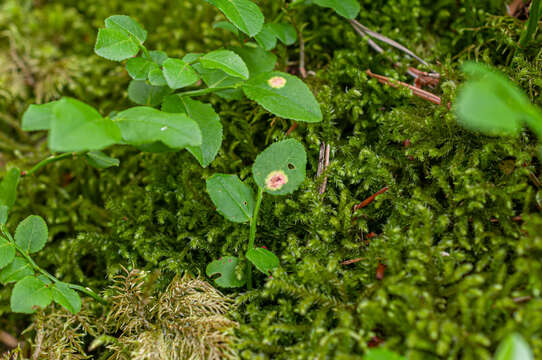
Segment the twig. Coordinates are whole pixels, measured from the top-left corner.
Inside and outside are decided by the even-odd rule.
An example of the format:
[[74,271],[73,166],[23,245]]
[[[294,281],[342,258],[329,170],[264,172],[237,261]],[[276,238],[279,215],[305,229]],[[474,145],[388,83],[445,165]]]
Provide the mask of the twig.
[[354,28],[356,28],[367,35],[383,42],[405,53],[418,61],[424,65],[429,66],[427,62],[418,56],[413,52],[404,46],[395,41],[368,28],[363,25],[355,20],[350,20],[350,22]]
[[[393,81],[387,77],[373,73],[369,70],[365,71],[370,77],[375,78],[381,83],[397,88],[400,86],[402,86],[410,89],[413,93],[415,95],[431,102],[437,105],[441,105],[441,98],[436,95],[432,94],[432,93],[409,84],[399,81]],[[450,104],[448,104],[448,108],[450,108]]]
[[4,344],[9,348],[15,348],[17,347],[19,343],[17,339],[13,336],[10,334],[4,331],[0,330],[0,342]]
[[[325,154],[323,167],[323,171],[324,173],[327,169],[329,165],[330,150],[330,146],[331,145],[327,144],[325,146]],[[328,178],[326,174],[321,185],[319,192],[320,194],[324,194],[326,189],[327,184],[327,180]]]
[[518,297],[513,299],[514,302],[517,303],[522,303],[530,301],[533,298],[530,296],[521,296],[523,297]]
[[[363,37],[367,37],[368,44],[376,51],[381,54],[384,53],[383,48],[378,45],[372,38],[373,37],[386,43],[404,52],[413,57],[425,65],[429,66],[426,62],[404,46],[385,36],[369,29],[355,20],[350,20],[350,22],[356,32]],[[428,73],[417,69],[413,67],[407,67],[407,73],[416,79],[416,86],[421,85],[428,84],[426,85],[436,86],[440,79],[440,74],[436,72],[432,72]],[[387,58],[396,68],[401,67],[401,63],[394,62],[391,58],[387,57]]]
[[371,203],[376,199],[376,197],[384,193],[389,190],[389,187],[386,186],[360,203],[354,206],[353,211],[356,211],[364,207],[365,207]]
[[292,132],[296,130],[299,125],[298,123],[294,121],[293,123],[287,131],[286,134],[286,136],[289,136]]
[[367,260],[368,259],[364,257],[362,258],[358,258],[344,261],[339,264],[343,265],[348,265],[362,261]]
[[320,150],[319,157],[317,173],[317,178],[321,176],[323,172],[323,169],[325,161],[325,149],[326,147],[324,142],[322,142],[320,146]]

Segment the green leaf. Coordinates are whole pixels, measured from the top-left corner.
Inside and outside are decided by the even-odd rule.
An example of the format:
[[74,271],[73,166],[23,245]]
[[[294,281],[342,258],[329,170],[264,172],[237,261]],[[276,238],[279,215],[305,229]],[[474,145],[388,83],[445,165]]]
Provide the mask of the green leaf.
[[26,131],[49,130],[51,121],[54,116],[53,110],[55,105],[58,101],[54,101],[45,104],[37,105],[36,104],[30,105],[23,115],[22,118],[22,130]]
[[105,24],[106,28],[111,29],[122,30],[126,32],[132,36],[136,39],[142,44],[147,39],[147,33],[140,24],[130,17],[125,15],[114,15],[105,19]]
[[17,188],[20,177],[21,171],[17,168],[11,168],[6,174],[0,183],[0,205],[5,205],[8,209],[13,206],[16,200],[17,196]]
[[246,254],[247,259],[259,270],[265,274],[268,275],[276,268],[279,266],[279,260],[277,256],[269,250],[262,248],[254,248],[249,250]]
[[286,45],[290,45],[294,44],[297,40],[297,34],[296,30],[292,24],[286,23],[271,23],[269,25],[270,29],[282,43]]
[[528,122],[541,137],[542,133],[542,118],[530,102],[526,95],[502,74],[482,64],[474,63],[466,63],[462,69],[472,78],[460,88],[456,104],[456,112],[459,122],[467,128],[483,132],[489,135],[517,135],[521,129],[523,121]]
[[208,264],[206,269],[206,273],[208,277],[212,277],[215,275],[220,274],[220,276],[214,280],[217,285],[221,287],[230,288],[240,287],[244,285],[246,281],[245,277],[239,278],[237,277],[236,268],[239,263],[239,259],[235,257],[229,256],[225,256]]
[[14,260],[10,264],[0,271],[0,283],[5,284],[18,281],[26,277],[34,274],[31,264],[27,262],[24,258],[16,256]]
[[139,57],[129,59],[126,63],[126,69],[129,75],[135,80],[146,80],[148,76],[150,70],[153,63],[146,59]]
[[200,78],[194,69],[187,63],[179,59],[171,59],[171,58],[164,62],[163,67],[163,72],[166,80],[169,87],[173,89],[177,89],[192,85],[197,82]]
[[229,20],[240,30],[249,36],[253,36],[260,32],[264,22],[264,17],[258,6],[251,1],[247,0],[205,0],[220,9]]
[[99,169],[103,169],[116,166],[118,168],[120,162],[118,159],[107,156],[106,154],[100,151],[93,151],[85,154],[86,160],[89,165]]
[[182,59],[183,62],[188,63],[192,63],[196,61],[202,56],[205,55],[202,53],[187,53]]
[[252,77],[265,72],[269,72],[273,71],[277,61],[277,57],[273,53],[266,51],[260,47],[253,47],[246,46],[242,47],[233,47],[232,50],[236,52],[243,60],[247,66],[249,72],[249,76]]
[[360,10],[360,6],[357,0],[313,0],[314,3],[320,6],[330,8],[332,9],[340,15],[348,19],[352,19],[356,18]]
[[231,32],[237,36],[239,35],[239,31],[235,26],[230,23],[226,21],[220,21],[213,24],[213,29],[217,29],[217,28],[225,30]]
[[164,97],[171,93],[172,90],[166,86],[153,86],[147,83],[146,81],[132,80],[129,85],[128,90],[128,96],[130,100],[139,105],[144,105],[153,107],[159,105],[162,101]]
[[31,314],[38,308],[44,308],[50,304],[52,300],[52,293],[48,285],[39,279],[33,276],[28,276],[16,283],[13,289],[11,297],[11,308],[13,312]]
[[160,66],[168,59],[168,55],[165,52],[157,50],[152,50],[154,51],[150,51],[149,53],[152,59],[156,64]]
[[121,131],[123,139],[128,143],[134,145],[148,144],[159,141],[171,148],[181,149],[190,146],[201,146],[202,142],[201,133],[197,123],[183,114],[166,113],[150,107],[134,107],[119,113],[115,116],[114,120],[118,125]]
[[107,28],[105,29],[99,29],[95,47],[95,52],[96,54],[109,60],[120,61],[136,56],[139,51],[139,47],[135,40],[129,34],[124,31],[116,29]]
[[275,33],[271,27],[270,24],[265,24],[262,29],[255,37],[256,42],[264,49],[268,51],[273,49],[276,47],[277,43],[277,37]]
[[208,166],[215,158],[220,148],[222,141],[222,136],[223,132],[220,118],[211,105],[196,101],[186,97],[181,97],[177,95],[167,96],[162,105],[162,110],[166,112],[179,113],[185,113],[192,119],[197,122],[202,134],[202,145],[198,147],[191,146],[187,147],[188,151],[196,158],[203,167]]
[[278,72],[269,72],[260,74],[252,78],[242,86],[245,95],[250,99],[255,101],[268,111],[283,118],[306,122],[318,122],[322,120],[322,115],[320,106],[307,86],[298,78],[289,74]]
[[243,223],[250,221],[253,215],[255,203],[254,195],[250,187],[243,183],[236,175],[216,174],[207,179],[206,184],[207,191],[219,213],[232,222]]
[[[206,85],[210,88],[232,86],[243,82],[243,80],[237,77],[233,77],[227,74],[221,70],[216,70],[206,69],[201,66],[201,64],[194,64],[193,67],[195,69],[200,73],[202,78]],[[225,89],[227,90],[216,91],[215,94],[227,100],[240,100],[244,98],[243,93],[241,89]]]
[[218,69],[223,71],[227,74],[235,77],[239,77],[244,79],[248,79],[249,75],[249,70],[244,62],[241,57],[232,51],[228,50],[217,50],[209,53],[201,57],[199,61],[204,68],[211,69]]
[[534,358],[533,354],[528,344],[520,334],[516,333],[512,333],[505,338],[499,345],[495,355],[495,360],[533,360]]
[[46,243],[48,238],[48,230],[47,225],[41,217],[36,215],[31,215],[21,222],[16,229],[15,236],[15,241],[17,245],[29,254],[40,251]]
[[121,140],[119,128],[109,119],[105,119],[92,107],[84,103],[74,99],[64,97],[55,105],[54,110],[55,117],[51,123],[51,129],[49,135],[49,148],[55,152],[75,152],[93,150],[99,150],[117,143]]
[[8,206],[4,205],[0,205],[0,225],[5,225],[7,222],[8,218],[8,214],[9,210]]
[[305,170],[307,161],[305,149],[301,143],[294,139],[289,139],[274,143],[257,156],[252,169],[254,178],[257,185],[265,191],[274,195],[282,195],[291,193],[297,189],[303,182],[305,178]]
[[5,239],[1,237],[0,238],[0,269],[4,268],[5,267],[10,264],[14,260],[16,253],[15,247],[12,243]]
[[150,70],[148,76],[149,81],[151,85],[156,86],[163,86],[167,85],[167,82],[161,69],[154,64],[152,64],[156,66],[156,67]]
[[61,282],[56,282],[51,289],[53,300],[65,308],[73,314],[78,313],[81,309],[81,299],[78,293],[69,287],[68,284]]

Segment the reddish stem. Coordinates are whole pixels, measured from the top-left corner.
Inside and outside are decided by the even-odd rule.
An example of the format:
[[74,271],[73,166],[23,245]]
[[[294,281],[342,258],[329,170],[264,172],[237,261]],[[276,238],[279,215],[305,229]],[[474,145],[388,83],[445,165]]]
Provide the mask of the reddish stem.
[[376,197],[384,193],[390,189],[386,186],[360,203],[356,205],[355,205],[353,210],[356,211],[364,207],[365,207],[371,203],[376,199]]

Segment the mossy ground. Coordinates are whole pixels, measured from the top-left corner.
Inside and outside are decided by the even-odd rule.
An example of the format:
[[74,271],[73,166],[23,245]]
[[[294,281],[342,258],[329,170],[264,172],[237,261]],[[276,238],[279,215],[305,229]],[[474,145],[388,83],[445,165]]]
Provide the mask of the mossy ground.
[[[271,278],[257,277],[258,288],[250,292],[233,293],[239,305],[231,317],[238,322],[239,352],[243,358],[272,359],[361,359],[364,350],[378,341],[412,359],[489,359],[500,339],[512,330],[521,332],[533,347],[536,358],[542,357],[542,247],[539,184],[540,165],[534,136],[526,131],[518,138],[490,138],[461,129],[451,111],[369,79],[366,70],[410,82],[404,70],[390,67],[387,56],[406,63],[406,59],[393,51],[379,56],[343,19],[320,7],[307,7],[292,13],[298,24],[305,24],[307,69],[316,72],[306,80],[321,102],[325,121],[316,125],[302,125],[291,135],[304,143],[309,155],[308,180],[293,196],[264,199],[256,245],[265,245],[280,256],[282,266]],[[11,225],[29,214],[44,215],[51,228],[51,242],[36,260],[61,279],[103,289],[108,285],[107,276],[117,273],[122,266],[162,271],[164,287],[175,273],[203,274],[206,263],[224,254],[238,254],[246,243],[249,227],[230,223],[216,213],[204,190],[204,179],[216,172],[237,173],[250,182],[250,167],[256,155],[269,144],[284,137],[290,122],[274,118],[248,101],[230,102],[208,97],[221,117],[225,138],[218,157],[208,169],[202,169],[187,152],[157,155],[144,154],[118,147],[111,152],[121,159],[121,167],[98,172],[74,160],[52,165],[33,179],[24,179]],[[18,127],[19,118],[29,103],[48,101],[62,94],[79,98],[107,113],[130,105],[125,95],[129,78],[121,66],[96,57],[92,51],[96,30],[107,16],[119,13],[135,16],[149,31],[149,46],[180,56],[186,51],[207,51],[237,41],[229,34],[211,25],[223,17],[204,1],[97,1],[91,2],[6,0],[0,7],[0,49],[0,149],[0,163],[28,167],[47,154],[43,134],[23,134]],[[363,0],[360,22],[406,45],[433,65],[444,76],[437,92],[444,104],[453,103],[463,75],[457,70],[464,60],[480,60],[499,67],[537,103],[542,106],[542,36],[525,49],[516,47],[523,23],[505,15],[504,1]],[[0,328],[19,335],[30,319],[9,313],[9,288],[0,289]],[[332,147],[326,194],[317,193],[322,179],[315,179],[321,141]],[[295,69],[299,49],[279,47],[279,69]],[[281,1],[259,1],[268,20],[280,14]],[[353,213],[352,207],[387,185],[390,189],[370,205]],[[364,260],[348,265],[340,263],[356,257]],[[375,276],[378,268],[385,270],[381,279]]]

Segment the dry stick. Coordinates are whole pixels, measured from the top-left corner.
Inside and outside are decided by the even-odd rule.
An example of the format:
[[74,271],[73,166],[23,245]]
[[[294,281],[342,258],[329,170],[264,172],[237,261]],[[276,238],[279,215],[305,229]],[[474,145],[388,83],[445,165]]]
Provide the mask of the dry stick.
[[319,160],[318,165],[317,174],[317,178],[321,176],[323,172],[323,169],[325,161],[325,149],[326,147],[324,142],[322,142],[320,146]]
[[367,35],[377,39],[397,49],[402,51],[408,55],[412,57],[424,65],[429,67],[429,64],[410,50],[404,46],[389,38],[371,30],[355,20],[350,20],[352,26],[356,27]]
[[[370,37],[374,37],[406,53],[427,66],[429,66],[425,61],[416,55],[409,49],[391,39],[390,39],[383,35],[369,29],[355,20],[350,20],[350,22],[356,32],[363,37],[367,37],[368,44],[376,51],[379,53],[384,53],[384,50]],[[427,73],[408,66],[407,73],[416,79],[422,79],[423,82],[431,84],[438,83],[441,74],[435,72]],[[392,59],[388,57],[388,60],[396,67],[400,67],[400,63],[394,63]]]
[[[392,81],[387,77],[373,73],[369,70],[365,71],[370,77],[378,79],[378,81],[384,84],[397,88],[400,86],[406,87],[413,91],[414,95],[418,96],[435,104],[441,105],[441,98],[429,92],[412,85],[403,82],[397,81]],[[448,109],[450,109],[450,104],[448,104]]]
[[0,342],[4,344],[9,348],[16,348],[18,345],[19,344],[17,339],[15,337],[8,333],[4,331],[0,330]]
[[286,134],[286,136],[289,136],[296,128],[297,130],[298,124],[298,123],[294,121],[293,123],[287,131]]
[[389,190],[389,187],[386,186],[360,203],[354,206],[353,211],[356,211],[364,207],[365,207],[371,203],[376,199],[376,197],[384,193]]
[[[326,144],[325,156],[325,160],[323,168],[324,173],[326,171],[329,165],[330,149],[330,145],[328,144]],[[325,192],[327,184],[327,180],[328,178],[326,174],[325,176],[322,185],[321,185],[319,193],[322,194]]]
[[348,265],[362,261],[367,260],[368,259],[364,257],[362,258],[358,258],[344,261],[339,264],[343,265]]

